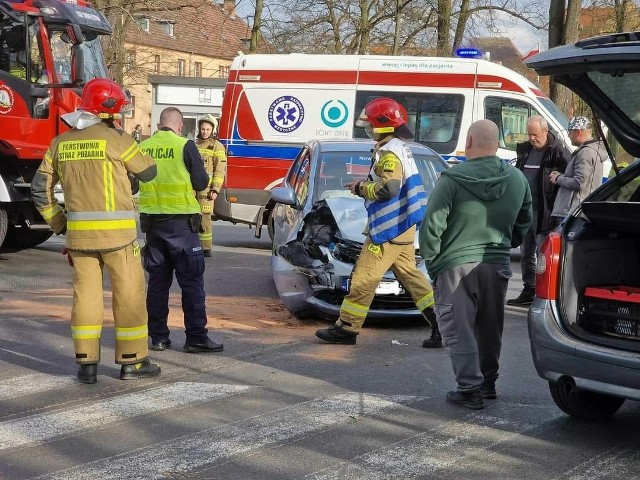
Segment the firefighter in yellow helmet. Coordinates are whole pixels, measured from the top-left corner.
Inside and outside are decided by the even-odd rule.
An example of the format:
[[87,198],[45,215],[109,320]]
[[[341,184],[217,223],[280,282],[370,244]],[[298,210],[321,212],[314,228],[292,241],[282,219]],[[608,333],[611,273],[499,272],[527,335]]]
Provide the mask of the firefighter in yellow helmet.
[[[77,378],[83,383],[96,384],[103,319],[103,269],[108,270],[111,282],[113,315],[115,323],[115,362],[121,364],[120,379],[124,380],[157,376],[161,368],[149,362],[147,340],[148,333],[145,300],[145,280],[138,241],[130,175],[143,182],[151,181],[158,174],[155,160],[142,152],[136,142],[126,132],[116,129],[113,122],[129,103],[128,97],[120,86],[108,79],[93,79],[84,86],[80,108],[75,112],[64,115],[63,120],[73,128],[53,140],[32,182],[31,191],[37,209],[56,234],[66,234],[66,247],[63,253],[67,253],[74,269],[74,296],[71,318],[71,328],[76,360],[80,365]],[[63,187],[66,211],[59,205],[53,192],[58,181]]]
[[352,182],[346,185],[352,193],[364,198],[368,215],[367,236],[354,269],[349,292],[341,304],[339,319],[329,328],[317,330],[316,336],[327,343],[354,345],[374,297],[376,289],[386,271],[391,268],[398,280],[410,293],[417,307],[432,326],[432,336],[423,343],[424,348],[436,348],[442,345],[433,310],[434,298],[430,282],[416,267],[415,251],[416,227],[422,220],[426,206],[426,195],[411,151],[402,139],[414,136],[406,125],[407,117],[404,107],[391,98],[377,98],[367,104],[358,119],[357,125],[365,127],[367,134],[376,141],[369,178],[364,181]]
[[205,258],[211,256],[212,242],[212,216],[215,199],[220,192],[225,179],[227,160],[224,146],[217,140],[218,120],[212,115],[208,114],[199,120],[198,125],[199,132],[196,141],[196,145],[203,159],[205,168],[210,178],[208,188],[195,194],[200,206],[202,215],[201,230],[199,236]]

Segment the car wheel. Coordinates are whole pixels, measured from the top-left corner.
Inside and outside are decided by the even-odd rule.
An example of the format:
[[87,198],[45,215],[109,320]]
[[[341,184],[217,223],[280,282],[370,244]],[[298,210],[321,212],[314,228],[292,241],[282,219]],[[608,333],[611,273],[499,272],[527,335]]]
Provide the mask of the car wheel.
[[609,418],[621,407],[625,400],[624,398],[577,389],[572,381],[566,380],[562,380],[558,382],[549,381],[549,389],[552,397],[557,406],[564,412],[574,417],[592,420],[600,420]]

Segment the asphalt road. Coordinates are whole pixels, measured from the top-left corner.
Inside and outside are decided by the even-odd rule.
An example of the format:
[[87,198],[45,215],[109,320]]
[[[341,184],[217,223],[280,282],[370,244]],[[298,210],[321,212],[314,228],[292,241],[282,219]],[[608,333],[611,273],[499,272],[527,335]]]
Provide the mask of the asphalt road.
[[[60,254],[61,239],[52,239],[38,248],[19,252],[0,251],[0,479],[368,479],[640,479],[640,404],[628,401],[611,421],[600,423],[573,420],[555,408],[544,383],[536,374],[530,357],[525,310],[508,307],[497,400],[488,401],[485,410],[471,411],[445,404],[444,397],[454,386],[450,363],[444,350],[429,351],[419,347],[427,332],[423,324],[364,328],[356,347],[324,345],[315,339],[313,331],[326,323],[316,320],[297,321],[280,308],[270,274],[270,246],[267,239],[256,240],[246,227],[215,223],[213,258],[207,260],[206,280],[212,335],[225,343],[225,352],[213,355],[188,355],[181,351],[180,311],[171,332],[176,348],[151,354],[164,370],[158,379],[119,382],[113,359],[113,327],[105,325],[98,385],[78,384],[67,320],[71,301],[71,271]],[[510,296],[519,293],[520,278],[516,273],[510,287]],[[179,305],[178,289],[174,289],[174,307]]]

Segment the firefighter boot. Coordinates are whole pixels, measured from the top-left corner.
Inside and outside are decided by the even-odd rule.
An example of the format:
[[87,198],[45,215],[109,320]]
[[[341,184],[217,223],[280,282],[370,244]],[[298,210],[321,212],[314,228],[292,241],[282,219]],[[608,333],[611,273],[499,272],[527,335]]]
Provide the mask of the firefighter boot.
[[422,348],[442,348],[442,338],[438,326],[436,316],[432,308],[426,308],[422,313],[425,318],[431,326],[431,337],[423,341]]
[[97,364],[93,363],[91,364],[81,364],[78,371],[77,376],[81,383],[90,384],[95,384],[97,381]]
[[357,334],[347,331],[336,325],[333,325],[326,329],[320,329],[316,331],[315,335],[322,340],[329,343],[336,344],[355,345],[356,343]]
[[140,362],[133,364],[121,365],[120,380],[125,380],[154,377],[160,374],[161,370],[159,366],[151,363],[148,358]]

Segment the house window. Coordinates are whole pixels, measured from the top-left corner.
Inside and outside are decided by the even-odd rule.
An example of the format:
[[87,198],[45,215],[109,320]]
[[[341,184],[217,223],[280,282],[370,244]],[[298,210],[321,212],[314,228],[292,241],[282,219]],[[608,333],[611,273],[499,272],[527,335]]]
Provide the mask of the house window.
[[179,59],[178,62],[178,76],[186,76],[186,63],[184,59]]
[[135,114],[135,96],[130,96],[131,103],[130,108],[130,110],[125,112],[124,115],[125,118],[133,118]]
[[202,63],[200,62],[195,62],[194,69],[194,76],[197,77],[202,77]]
[[154,73],[156,74],[160,74],[160,55],[154,55]]
[[125,69],[128,70],[135,68],[136,62],[136,54],[135,50],[129,50],[126,52],[125,65]]
[[160,21],[158,22],[163,31],[168,35],[173,37],[174,35],[174,22],[168,21]]
[[142,31],[149,32],[149,27],[150,25],[149,18],[145,17],[136,17],[135,21],[138,26]]
[[220,78],[227,78],[229,74],[229,66],[219,66],[219,70],[218,74]]

